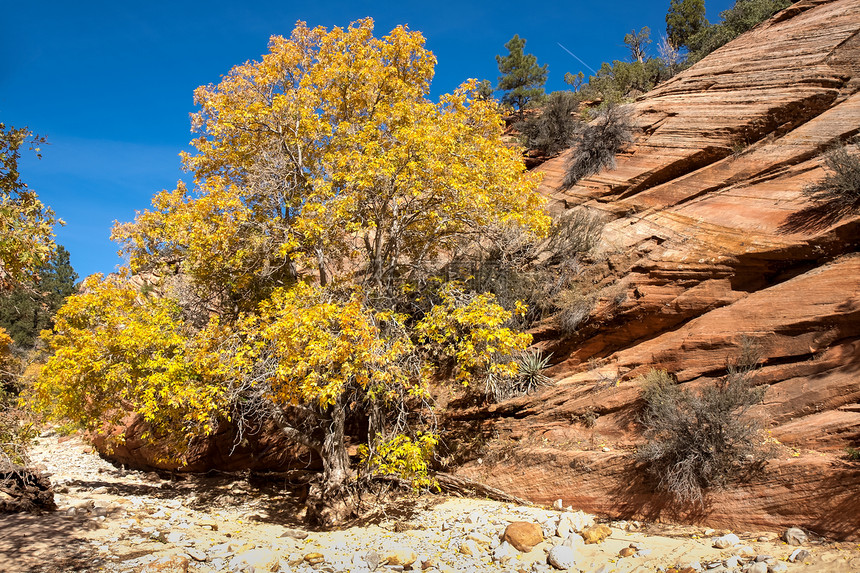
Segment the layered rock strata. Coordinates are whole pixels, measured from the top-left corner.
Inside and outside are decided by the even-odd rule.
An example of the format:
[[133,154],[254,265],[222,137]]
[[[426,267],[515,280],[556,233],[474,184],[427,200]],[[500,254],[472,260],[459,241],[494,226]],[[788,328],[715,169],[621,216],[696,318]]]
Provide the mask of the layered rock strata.
[[[545,163],[543,189],[556,212],[579,205],[604,212],[608,221],[597,257],[612,285],[576,332],[567,335],[550,319],[535,331],[541,347],[553,355],[554,388],[488,407],[457,411],[453,418],[482,427],[493,438],[479,463],[468,464],[459,471],[522,497],[546,503],[560,497],[585,510],[619,517],[691,521],[716,526],[753,527],[798,525],[837,537],[860,539],[860,465],[846,460],[845,447],[860,447],[860,224],[859,214],[809,203],[803,188],[826,177],[823,155],[831,146],[850,141],[860,130],[860,3],[856,0],[802,0],[631,104],[636,142],[617,158],[617,165],[564,190],[561,183],[569,154]],[[761,354],[761,367],[753,376],[754,383],[767,386],[764,402],[757,410],[780,454],[763,471],[726,490],[709,493],[702,507],[682,507],[656,492],[643,468],[631,456],[641,442],[641,384],[636,378],[653,368],[666,370],[687,388],[703,387],[726,374],[727,364],[752,344]]]

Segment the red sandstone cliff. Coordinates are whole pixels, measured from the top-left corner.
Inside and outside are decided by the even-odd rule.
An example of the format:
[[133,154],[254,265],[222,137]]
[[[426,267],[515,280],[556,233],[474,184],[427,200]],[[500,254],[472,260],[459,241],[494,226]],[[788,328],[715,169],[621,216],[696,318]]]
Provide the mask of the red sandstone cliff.
[[[812,207],[801,190],[825,176],[822,155],[832,145],[860,133],[860,0],[802,0],[636,101],[631,107],[638,135],[634,145],[618,157],[617,168],[599,173],[564,191],[560,184],[567,156],[545,162],[543,189],[555,211],[579,204],[604,211],[610,217],[600,248],[607,275],[618,284],[612,300],[599,301],[587,322],[572,336],[564,336],[549,322],[536,333],[542,347],[553,354],[555,386],[537,394],[455,414],[462,422],[479,422],[493,438],[480,463],[467,464],[459,471],[523,497],[546,503],[558,498],[579,508],[620,517],[687,520],[736,528],[799,526],[842,538],[860,539],[860,465],[845,460],[844,447],[860,445],[860,215],[838,215]],[[679,508],[655,493],[644,472],[629,456],[642,439],[638,423],[640,386],[633,378],[653,367],[667,370],[687,385],[705,384],[724,374],[727,360],[738,355],[743,340],[753,340],[762,350],[763,363],[754,380],[768,389],[758,412],[783,447],[764,472],[739,487],[709,494],[704,508]],[[593,428],[581,423],[593,413],[598,415]]]

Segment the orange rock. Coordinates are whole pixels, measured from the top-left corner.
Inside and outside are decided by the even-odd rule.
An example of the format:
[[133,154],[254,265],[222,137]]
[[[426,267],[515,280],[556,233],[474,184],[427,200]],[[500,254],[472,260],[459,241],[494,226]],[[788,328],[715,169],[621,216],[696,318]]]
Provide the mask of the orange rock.
[[[454,415],[466,424],[479,420],[490,431],[523,438],[518,454],[495,465],[490,476],[468,466],[458,472],[544,505],[557,499],[588,512],[626,519],[684,521],[715,527],[774,530],[810,522],[827,536],[860,541],[860,467],[844,461],[844,448],[860,443],[860,256],[860,212],[830,213],[813,210],[802,191],[825,176],[822,151],[860,130],[860,4],[855,0],[801,0],[629,105],[637,134],[634,144],[617,157],[617,165],[562,190],[561,183],[571,151],[540,166],[543,192],[556,212],[581,204],[598,210],[608,218],[599,250],[601,262],[589,268],[595,285],[604,286],[588,319],[573,335],[564,335],[551,319],[540,324],[533,334],[546,355],[552,352],[554,386],[518,399]],[[653,368],[666,369],[690,390],[711,384],[725,373],[726,361],[737,358],[746,339],[759,346],[763,364],[752,380],[767,387],[764,403],[754,409],[784,449],[762,472],[724,490],[709,492],[702,508],[680,506],[654,490],[654,484],[628,454],[641,444],[641,388],[635,378]],[[537,434],[547,439],[541,444],[528,439]],[[601,442],[613,444],[612,451],[603,452]]]
[[528,552],[538,544],[544,540],[542,529],[539,524],[535,523],[518,521],[519,522],[513,522],[507,526],[503,535],[503,539],[520,551],[524,552]]
[[599,524],[584,529],[581,534],[586,544],[594,544],[599,543],[606,539],[611,534],[611,530],[607,525]]

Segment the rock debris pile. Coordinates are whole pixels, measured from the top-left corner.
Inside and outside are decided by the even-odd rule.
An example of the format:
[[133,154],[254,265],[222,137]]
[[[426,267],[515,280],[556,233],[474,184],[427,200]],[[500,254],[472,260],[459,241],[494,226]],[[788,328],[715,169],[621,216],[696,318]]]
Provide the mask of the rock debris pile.
[[58,511],[37,516],[12,513],[0,518],[0,561],[8,572],[102,571],[115,573],[292,572],[379,572],[424,571],[431,573],[487,571],[532,572],[566,571],[596,573],[647,571],[677,572],[746,572],[815,571],[826,562],[828,572],[860,568],[860,552],[848,545],[832,545],[799,529],[786,531],[782,540],[774,533],[732,533],[686,527],[660,531],[658,526],[634,522],[598,523],[594,516],[557,505],[552,509],[459,498],[443,499],[428,495],[413,501],[410,511],[339,531],[308,531],[296,518],[296,505],[288,492],[256,487],[247,481],[217,477],[169,481],[153,473],[127,471],[105,462],[76,437],[62,438],[45,433],[32,457],[54,483]]

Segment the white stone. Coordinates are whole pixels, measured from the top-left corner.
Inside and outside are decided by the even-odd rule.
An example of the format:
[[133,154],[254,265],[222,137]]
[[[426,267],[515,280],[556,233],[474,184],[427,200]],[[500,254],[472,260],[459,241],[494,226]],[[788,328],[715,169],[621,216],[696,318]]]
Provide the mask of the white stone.
[[206,553],[198,549],[191,547],[192,548],[187,548],[185,552],[195,561],[204,562],[208,560]]
[[573,568],[575,565],[576,554],[572,548],[565,545],[560,545],[551,548],[547,557],[547,562],[554,567],[558,569],[565,570]]
[[481,551],[477,544],[473,540],[467,539],[462,542],[459,550],[461,554],[469,556],[479,556],[481,553]]
[[798,528],[789,528],[784,532],[783,537],[784,541],[790,545],[804,545],[807,541],[807,537],[806,533],[802,530]]
[[570,533],[564,540],[562,544],[571,548],[574,549],[580,546],[586,545],[582,536],[576,533]]
[[594,516],[593,516],[581,511],[577,511],[565,516],[568,517],[572,528],[574,532],[579,533],[584,529],[595,524]]
[[497,562],[503,563],[509,560],[514,557],[517,552],[507,541],[503,541],[498,547],[496,547],[493,553],[493,560]]
[[730,548],[738,544],[740,540],[736,534],[730,533],[723,536],[719,537],[713,539],[713,547],[720,549]]

